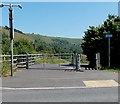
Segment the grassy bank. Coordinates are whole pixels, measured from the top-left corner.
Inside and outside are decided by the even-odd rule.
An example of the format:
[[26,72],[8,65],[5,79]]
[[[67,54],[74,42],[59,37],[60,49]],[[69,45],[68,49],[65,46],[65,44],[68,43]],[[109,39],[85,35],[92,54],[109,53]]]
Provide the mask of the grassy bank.
[[105,68],[102,70],[113,72],[120,72],[120,68]]

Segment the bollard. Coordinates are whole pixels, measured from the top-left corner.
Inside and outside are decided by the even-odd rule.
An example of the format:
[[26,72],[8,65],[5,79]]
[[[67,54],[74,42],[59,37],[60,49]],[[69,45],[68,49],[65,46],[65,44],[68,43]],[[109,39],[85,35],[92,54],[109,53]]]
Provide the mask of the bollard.
[[26,69],[29,69],[29,55],[27,53],[26,58]]
[[80,54],[76,54],[76,70],[80,70]]

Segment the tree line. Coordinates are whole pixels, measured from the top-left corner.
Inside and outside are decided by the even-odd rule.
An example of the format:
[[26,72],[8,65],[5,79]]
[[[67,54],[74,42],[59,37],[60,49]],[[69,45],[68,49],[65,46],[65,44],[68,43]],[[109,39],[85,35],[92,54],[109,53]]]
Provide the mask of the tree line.
[[120,58],[120,17],[115,15],[108,15],[108,17],[104,22],[104,23],[96,27],[94,26],[89,26],[89,28],[84,32],[85,34],[83,38],[84,42],[85,43],[82,43],[83,52],[87,55],[87,59],[90,61],[90,65],[93,66],[95,66],[96,58],[95,60],[95,55],[96,53],[100,53],[100,57],[101,61],[100,62],[102,67],[104,67],[108,66],[108,38],[105,37],[106,34],[112,34],[113,37],[111,39],[111,48],[110,46],[111,52],[111,67],[120,67],[120,60],[119,62]]

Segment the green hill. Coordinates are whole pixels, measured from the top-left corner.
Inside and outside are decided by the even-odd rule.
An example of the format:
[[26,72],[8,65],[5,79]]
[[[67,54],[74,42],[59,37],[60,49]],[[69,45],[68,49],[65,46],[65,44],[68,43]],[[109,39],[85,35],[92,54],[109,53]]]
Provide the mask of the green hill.
[[[15,52],[13,53],[18,54],[30,53],[34,53],[39,52],[37,53],[43,52],[54,53],[58,53],[73,52],[82,53],[81,43],[84,41],[81,39],[75,39],[67,38],[55,37],[45,36],[38,34],[23,33],[22,31],[15,29],[14,32],[15,30],[14,46],[14,50]],[[6,25],[5,27],[2,27],[2,42],[3,46],[2,50],[3,50],[3,54],[8,54],[10,50],[8,48],[7,50],[3,49],[3,48],[7,48],[7,45],[8,47],[10,42],[9,35],[9,29]],[[24,48],[25,49],[20,52],[19,50],[20,46]],[[27,47],[32,49],[31,50],[27,49]],[[29,47],[27,46],[29,43]],[[28,50],[30,51],[27,51]]]

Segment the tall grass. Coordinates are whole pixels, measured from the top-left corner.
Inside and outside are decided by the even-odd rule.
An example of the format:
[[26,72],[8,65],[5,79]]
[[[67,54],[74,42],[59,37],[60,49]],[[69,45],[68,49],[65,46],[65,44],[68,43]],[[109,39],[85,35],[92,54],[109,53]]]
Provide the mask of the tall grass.
[[2,74],[0,76],[5,76],[5,77],[10,75],[10,63],[8,62],[4,62],[0,65],[2,66],[0,70],[0,74]]

